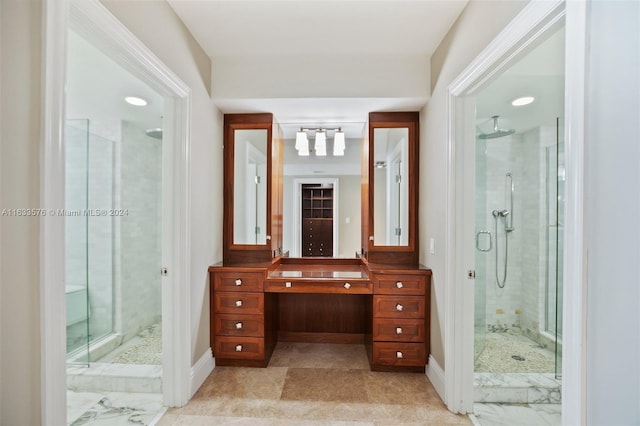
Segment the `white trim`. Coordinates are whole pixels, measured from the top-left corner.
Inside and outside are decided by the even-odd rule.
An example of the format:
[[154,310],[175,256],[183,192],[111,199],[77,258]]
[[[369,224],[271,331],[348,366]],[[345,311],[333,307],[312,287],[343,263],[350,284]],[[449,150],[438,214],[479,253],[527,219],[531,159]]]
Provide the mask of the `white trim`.
[[445,375],[444,371],[431,354],[429,358],[425,373],[427,377],[441,398],[444,400],[446,387],[445,382]]
[[[561,25],[564,14],[564,1],[532,0],[450,85],[447,109],[448,117],[448,142],[446,218],[446,235],[449,242],[445,256],[445,282],[450,284],[446,286],[445,297],[444,348],[445,352],[445,402],[451,411],[463,413],[473,411],[473,307],[474,293],[468,289],[465,267],[469,262],[466,246],[472,241],[467,236],[464,217],[465,201],[465,183],[467,179],[464,173],[465,141],[468,141],[469,100],[465,99],[484,87],[509,66],[533,48],[544,33]],[[564,296],[564,310],[570,304],[580,303]],[[571,49],[572,45],[567,45],[567,52]],[[567,74],[567,81],[573,77]],[[569,358],[565,350],[565,360]],[[565,245],[565,262],[567,253]]]
[[207,378],[213,371],[215,367],[215,360],[211,348],[208,348],[202,356],[198,360],[191,369],[190,378],[190,397],[192,397],[202,385]]
[[562,424],[571,425],[586,424],[586,279],[586,238],[584,213],[585,209],[585,175],[586,155],[585,146],[586,104],[588,10],[587,2],[568,1],[566,8],[566,44],[565,67],[566,76],[565,91],[565,159],[566,179],[565,230],[563,282],[563,301]]
[[[66,388],[66,315],[64,249],[64,217],[49,214],[40,218],[40,314],[41,346],[41,424],[67,424],[66,393],[60,390]],[[66,43],[68,2],[64,0],[54,3],[42,0],[43,49],[42,56],[43,67],[42,136],[40,159],[41,168],[40,183],[40,207],[46,211],[55,210],[64,206],[65,170],[64,131],[65,104],[64,85],[66,78]]]
[[339,203],[339,178],[335,177],[325,178],[298,178],[294,179],[293,188],[293,213],[295,220],[295,225],[293,228],[293,249],[291,255],[293,257],[302,257],[301,250],[301,226],[302,222],[300,192],[302,184],[333,184],[333,257],[339,257]]
[[[170,155],[163,149],[163,155],[172,159],[172,184],[168,189],[172,196],[170,241],[162,246],[172,246],[173,252],[168,265],[171,275],[163,279],[163,384],[164,404],[170,406],[183,406],[190,398],[191,342],[190,315],[190,214],[190,142],[191,90],[97,0],[77,0],[53,2],[43,0],[46,35],[44,65],[44,98],[41,200],[43,208],[59,208],[64,205],[64,103],[64,71],[66,60],[66,34],[68,22],[104,52],[164,96],[169,113],[165,115],[165,124],[169,129],[165,134],[166,141],[172,141]],[[41,262],[42,380],[42,424],[66,424],[66,390],[64,264],[64,223],[45,216],[42,220]]]

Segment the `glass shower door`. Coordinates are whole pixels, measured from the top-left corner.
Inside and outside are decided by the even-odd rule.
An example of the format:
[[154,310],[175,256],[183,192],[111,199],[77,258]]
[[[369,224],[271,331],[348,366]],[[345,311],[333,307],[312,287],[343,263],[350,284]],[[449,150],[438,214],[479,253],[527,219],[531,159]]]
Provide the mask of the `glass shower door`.
[[486,216],[487,207],[486,192],[487,187],[486,168],[486,140],[476,139],[475,178],[475,228],[475,252],[474,311],[474,363],[484,349],[486,343],[487,325],[486,298],[488,271],[487,265],[489,252],[492,244]]
[[88,177],[87,164],[89,141],[89,124],[87,119],[67,120],[65,132],[66,136],[65,165],[65,206],[64,210],[65,222],[65,265],[66,333],[67,341],[66,348],[68,361],[72,363],[81,363],[85,364],[89,362],[89,312],[88,289],[88,240],[87,217],[83,213],[87,206],[88,192]]
[[86,364],[93,361],[90,350],[91,343],[113,332],[114,270],[114,221],[108,211],[114,207],[114,162],[114,142],[91,133],[89,120],[83,119],[67,120],[66,130],[65,189],[65,255],[67,334],[67,357],[69,362]]
[[563,140],[564,128],[562,120],[557,118],[556,137],[557,143],[546,148],[547,180],[547,267],[545,331],[555,338],[555,374],[558,379],[562,376],[562,315],[563,271],[564,225],[565,166],[564,155],[564,144]]

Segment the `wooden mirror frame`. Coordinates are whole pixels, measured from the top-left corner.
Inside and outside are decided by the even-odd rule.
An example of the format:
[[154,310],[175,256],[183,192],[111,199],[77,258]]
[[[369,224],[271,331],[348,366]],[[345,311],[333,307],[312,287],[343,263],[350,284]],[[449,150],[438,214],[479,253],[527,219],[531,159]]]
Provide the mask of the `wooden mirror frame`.
[[[418,216],[419,142],[419,112],[373,112],[369,114],[368,136],[363,143],[363,162],[362,191],[362,255],[370,263],[415,266],[419,264]],[[375,183],[373,179],[375,165],[373,160],[374,150],[374,132],[376,128],[409,128],[408,153],[409,178],[408,197],[408,227],[408,244],[404,246],[388,246],[374,245],[374,241],[370,240],[374,227],[374,199]]]
[[[282,240],[282,163],[283,153],[281,132],[271,113],[256,113],[254,114],[224,114],[223,185],[223,263],[227,265],[270,262],[275,257],[281,254]],[[234,244],[234,147],[235,130],[249,130],[262,129],[267,130],[267,158],[266,231],[267,239],[265,244]]]

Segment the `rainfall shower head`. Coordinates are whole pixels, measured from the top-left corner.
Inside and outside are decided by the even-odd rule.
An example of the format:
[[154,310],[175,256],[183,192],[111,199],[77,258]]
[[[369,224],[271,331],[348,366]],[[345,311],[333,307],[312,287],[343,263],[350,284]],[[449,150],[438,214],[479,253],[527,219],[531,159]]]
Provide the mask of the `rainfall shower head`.
[[479,137],[481,139],[489,139],[498,138],[510,135],[516,132],[514,129],[500,129],[498,126],[498,115],[494,115],[496,116],[492,116],[493,122],[494,120],[494,125],[493,132],[480,134]]
[[163,131],[162,128],[152,128],[147,130],[144,132],[148,135],[147,136],[157,139],[162,140],[163,135]]

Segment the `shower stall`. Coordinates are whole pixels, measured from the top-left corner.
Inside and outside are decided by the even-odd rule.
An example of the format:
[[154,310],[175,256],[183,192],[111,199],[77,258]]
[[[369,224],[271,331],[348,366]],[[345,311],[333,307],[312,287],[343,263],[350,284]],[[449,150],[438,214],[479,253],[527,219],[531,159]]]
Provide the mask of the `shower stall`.
[[[476,140],[475,237],[475,332],[474,341],[476,402],[559,402],[560,390],[562,343],[561,311],[564,184],[564,151],[562,122],[558,117],[553,124],[543,125],[518,133],[498,128],[497,117],[493,117],[495,131],[479,134]],[[534,389],[523,393],[517,393],[526,388]]]
[[[161,266],[161,143],[126,121],[108,120],[69,119],[66,124],[65,195],[65,209],[61,212],[65,217],[65,254],[67,329],[67,359],[69,363],[89,364],[95,362],[140,363],[161,364],[160,324],[161,308],[160,272]],[[156,335],[158,342],[146,360],[127,359],[121,356],[126,345],[141,334]]]

